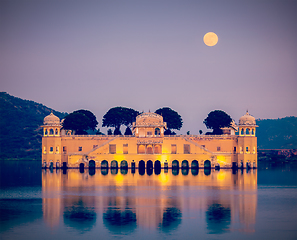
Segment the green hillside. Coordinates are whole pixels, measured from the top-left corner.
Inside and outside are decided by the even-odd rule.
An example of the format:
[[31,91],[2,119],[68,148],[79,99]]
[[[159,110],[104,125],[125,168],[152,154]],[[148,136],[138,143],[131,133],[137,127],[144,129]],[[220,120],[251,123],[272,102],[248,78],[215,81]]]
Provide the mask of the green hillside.
[[41,148],[42,130],[40,126],[43,124],[43,118],[52,112],[60,118],[64,117],[66,113],[61,113],[53,110],[41,104],[35,102],[14,97],[4,92],[0,92],[0,159],[17,159],[40,160],[41,154]]
[[286,117],[279,119],[259,119],[255,121],[259,127],[257,129],[258,149],[297,149],[297,117]]

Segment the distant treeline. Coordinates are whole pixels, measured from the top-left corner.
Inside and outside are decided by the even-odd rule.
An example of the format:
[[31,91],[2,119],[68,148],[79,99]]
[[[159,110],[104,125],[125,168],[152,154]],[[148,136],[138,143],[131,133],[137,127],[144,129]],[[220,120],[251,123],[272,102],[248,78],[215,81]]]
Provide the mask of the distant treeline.
[[297,162],[297,149],[281,149],[273,150],[275,149],[271,149],[267,150],[258,150],[258,161],[263,161],[276,162],[274,163],[281,162],[293,162],[291,161]]

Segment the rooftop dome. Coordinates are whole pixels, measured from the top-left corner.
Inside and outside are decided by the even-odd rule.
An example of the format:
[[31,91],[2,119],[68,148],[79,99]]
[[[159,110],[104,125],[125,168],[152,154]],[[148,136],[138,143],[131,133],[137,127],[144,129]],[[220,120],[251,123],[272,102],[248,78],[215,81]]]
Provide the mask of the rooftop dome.
[[60,125],[60,119],[52,113],[51,114],[45,117],[44,120],[44,125]]
[[137,116],[136,119],[136,125],[139,126],[158,126],[163,125],[163,117],[160,115],[155,113],[147,112],[148,113],[143,113]]
[[256,123],[255,118],[248,113],[248,110],[245,115],[241,117],[240,117],[239,121],[239,125],[256,125]]

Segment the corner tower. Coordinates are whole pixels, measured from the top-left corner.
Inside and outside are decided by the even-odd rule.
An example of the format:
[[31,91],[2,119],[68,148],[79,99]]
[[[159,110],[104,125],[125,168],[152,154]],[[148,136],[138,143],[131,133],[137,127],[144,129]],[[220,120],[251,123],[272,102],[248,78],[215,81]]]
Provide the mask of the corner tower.
[[60,119],[52,113],[51,114],[45,117],[44,120],[43,128],[42,149],[42,163],[43,161],[42,167],[56,168],[61,166],[61,127]]
[[256,122],[254,117],[250,115],[247,110],[246,114],[239,119],[239,128],[238,145],[239,149],[238,158],[238,166],[244,168],[257,168],[257,148],[256,127],[257,127]]

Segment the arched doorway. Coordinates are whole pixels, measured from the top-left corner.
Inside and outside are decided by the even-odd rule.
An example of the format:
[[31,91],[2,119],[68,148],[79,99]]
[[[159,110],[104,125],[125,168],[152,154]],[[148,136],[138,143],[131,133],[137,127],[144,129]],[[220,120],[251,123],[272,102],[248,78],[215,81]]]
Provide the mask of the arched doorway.
[[112,160],[111,163],[111,169],[117,169],[118,167],[118,162],[116,160]]
[[134,159],[131,164],[131,169],[135,169],[135,164]]
[[139,160],[139,163],[138,167],[139,173],[140,175],[144,175],[145,173],[145,163],[142,159],[140,162]]
[[154,164],[154,168],[157,169],[161,169],[161,162],[158,160],[156,160]]
[[58,160],[56,163],[56,167],[57,169],[60,168],[60,164]]
[[145,162],[143,160],[139,161],[139,163],[138,168],[141,169],[145,169]]
[[157,175],[159,175],[161,171],[161,162],[158,160],[156,160],[154,164],[154,173]]
[[210,169],[211,168],[211,164],[210,160],[206,160],[204,163],[204,168],[206,169]]
[[47,165],[46,161],[44,161],[43,166],[45,169],[47,166]]
[[150,160],[148,160],[147,163],[147,169],[153,169],[153,162]]
[[179,162],[176,160],[175,159],[172,163],[172,168],[174,169],[178,169],[179,167]]
[[52,169],[53,169],[53,162],[51,160],[49,168]]
[[122,160],[121,163],[120,168],[123,169],[128,169],[128,164],[126,160]]
[[187,160],[183,160],[182,163],[182,167],[181,165],[182,169],[188,169],[189,167],[188,161]]
[[90,160],[89,163],[89,169],[95,169],[95,161],[94,160]]
[[191,163],[191,169],[198,169],[199,168],[199,164],[197,160],[193,160]]
[[67,168],[67,162],[63,162],[63,169],[66,170]]
[[168,169],[168,164],[167,160],[165,160],[164,165],[164,169]]
[[84,171],[84,163],[80,163],[79,165],[79,169],[82,174]]
[[103,160],[101,163],[101,168],[106,169],[110,166],[108,166],[108,161],[107,160]]

